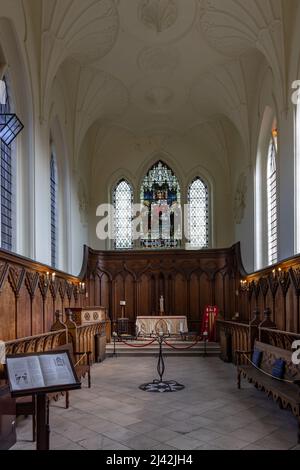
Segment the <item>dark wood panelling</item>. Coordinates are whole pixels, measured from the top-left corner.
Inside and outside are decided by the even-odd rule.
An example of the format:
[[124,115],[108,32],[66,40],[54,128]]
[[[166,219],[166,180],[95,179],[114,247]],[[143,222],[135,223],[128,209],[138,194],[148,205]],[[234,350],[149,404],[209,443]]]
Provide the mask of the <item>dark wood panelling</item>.
[[86,247],[82,273],[81,277],[88,278],[90,303],[99,299],[99,291],[101,295],[101,305],[107,308],[111,319],[115,320],[121,316],[120,300],[126,300],[126,317],[134,322],[137,315],[153,315],[159,313],[159,297],[163,294],[165,301],[165,313],[171,315],[187,315],[191,322],[200,322],[206,305],[217,302],[225,317],[231,318],[235,311],[235,286],[239,285],[240,276],[238,270],[239,244],[229,249],[219,250],[185,251],[181,250],[147,251],[115,251],[97,252]]
[[84,303],[84,296],[78,293],[79,278],[57,271],[55,281],[47,286],[45,284],[45,278],[47,271],[51,274],[54,270],[49,267],[0,249],[0,340],[7,341],[34,335],[39,335],[49,331],[54,320],[54,313],[57,308],[64,312],[64,307],[80,305]]
[[261,318],[263,318],[263,312],[265,308],[271,308],[271,318],[279,330],[295,333],[300,333],[300,311],[299,307],[300,287],[300,257],[298,256],[281,262],[274,266],[249,275],[244,272],[242,267],[239,263],[239,270],[241,274],[241,279],[247,283],[239,289],[239,304],[240,318],[244,321],[248,321],[251,313],[257,308],[261,313]]
[[[55,282],[49,286],[45,286],[45,272],[54,272],[51,268],[2,250],[0,252],[0,339],[6,341],[26,336],[39,335],[48,332],[54,320],[54,312],[58,309],[62,311],[67,307],[90,305],[101,305],[107,308],[111,319],[115,320],[121,315],[120,300],[127,300],[126,315],[134,322],[137,315],[158,314],[160,295],[164,295],[166,314],[178,314],[187,315],[190,322],[200,322],[206,304],[217,304],[225,320],[230,320],[237,311],[240,315],[240,321],[248,323],[252,317],[253,311],[259,308],[262,319],[264,308],[269,307],[272,313],[272,319],[280,330],[300,333],[300,256],[290,259],[270,268],[248,275],[243,268],[240,256],[240,248],[239,243],[232,248],[221,250],[185,251],[181,250],[116,252],[118,251],[97,252],[86,247],[81,275],[76,277],[57,271]],[[83,280],[87,283],[87,296],[78,292],[78,284]],[[247,281],[242,290],[240,280]]]

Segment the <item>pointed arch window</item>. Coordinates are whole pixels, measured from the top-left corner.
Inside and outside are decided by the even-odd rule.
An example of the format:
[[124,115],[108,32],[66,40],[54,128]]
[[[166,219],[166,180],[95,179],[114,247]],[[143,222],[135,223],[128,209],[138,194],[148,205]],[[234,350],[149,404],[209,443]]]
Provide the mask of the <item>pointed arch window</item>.
[[198,177],[193,180],[188,189],[188,206],[189,216],[188,220],[189,228],[189,243],[191,248],[207,248],[209,245],[209,192],[207,184],[199,177]]
[[114,215],[114,219],[115,237],[114,235],[116,249],[131,249],[133,246],[132,221],[132,213],[133,195],[133,191],[131,185],[125,180],[121,180],[116,186],[114,190],[113,197],[114,208],[115,212]]
[[268,262],[270,266],[278,262],[278,247],[277,236],[278,232],[277,207],[277,170],[276,165],[278,145],[277,138],[278,140],[278,129],[273,128],[268,150],[267,167],[267,214],[268,236]]
[[180,247],[181,243],[181,211],[180,207],[181,199],[181,195],[180,186],[177,178],[173,171],[162,161],[158,161],[148,172],[142,183],[140,197],[143,213],[141,246],[144,248],[173,248]]
[[57,267],[58,256],[57,241],[58,237],[57,216],[57,170],[56,159],[53,151],[52,150],[50,161],[50,195],[51,227],[51,263],[52,267]]
[[[15,227],[14,215],[15,211],[14,209],[15,199],[15,184],[14,179],[15,175],[13,153],[13,144],[6,145],[2,140],[0,140],[1,150],[1,189],[0,187],[1,195],[1,248],[11,251],[14,249]],[[11,114],[11,107],[8,79],[4,77],[3,82],[5,83],[6,95],[6,104],[0,104],[0,114]]]

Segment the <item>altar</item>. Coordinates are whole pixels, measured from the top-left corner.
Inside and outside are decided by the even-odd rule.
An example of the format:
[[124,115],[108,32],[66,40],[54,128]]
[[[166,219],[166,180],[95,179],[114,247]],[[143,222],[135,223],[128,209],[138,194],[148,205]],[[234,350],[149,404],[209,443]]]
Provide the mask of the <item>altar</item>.
[[162,331],[167,334],[168,332],[172,335],[180,335],[181,332],[188,332],[187,316],[139,316],[136,320],[136,331],[138,336],[149,336],[158,332]]

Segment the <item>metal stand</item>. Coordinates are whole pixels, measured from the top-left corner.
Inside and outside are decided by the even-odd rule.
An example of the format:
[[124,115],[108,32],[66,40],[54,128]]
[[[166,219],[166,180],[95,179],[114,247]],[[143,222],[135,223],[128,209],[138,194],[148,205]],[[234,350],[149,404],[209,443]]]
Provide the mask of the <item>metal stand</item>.
[[175,392],[183,390],[186,386],[182,385],[175,381],[163,381],[163,377],[165,370],[165,365],[163,355],[163,351],[162,346],[165,338],[171,335],[165,335],[162,333],[157,334],[157,340],[159,344],[159,354],[157,367],[157,371],[159,376],[159,380],[155,380],[150,383],[142,384],[139,388],[144,391],[158,393]]
[[49,420],[49,415],[47,394],[43,393],[37,393],[37,414],[36,418],[37,422],[37,441],[36,450],[49,450],[50,447],[49,442],[50,433]]
[[207,347],[208,337],[208,333],[206,332],[203,333],[204,341],[204,357],[207,357]]
[[116,342],[117,334],[115,331],[112,336],[113,336],[113,343],[114,347],[113,350],[113,357],[116,357],[117,356],[116,351]]

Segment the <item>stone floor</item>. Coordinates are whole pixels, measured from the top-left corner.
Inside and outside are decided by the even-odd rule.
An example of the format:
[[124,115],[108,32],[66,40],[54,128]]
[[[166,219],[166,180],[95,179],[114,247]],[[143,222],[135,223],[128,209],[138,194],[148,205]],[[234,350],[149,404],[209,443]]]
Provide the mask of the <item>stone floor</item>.
[[[297,421],[290,412],[282,411],[261,392],[245,382],[241,391],[236,390],[236,379],[234,365],[224,363],[217,358],[190,358],[170,357],[166,359],[166,379],[175,379],[187,387],[182,391],[170,394],[156,394],[139,391],[139,385],[156,377],[156,358],[134,358],[118,357],[109,359],[92,368],[92,388],[88,389],[84,383],[82,390],[71,393],[71,406],[69,410],[64,410],[64,400],[54,403],[50,408],[51,449],[81,450],[88,449],[123,450],[139,449],[148,450],[192,450],[196,449],[205,450],[234,449],[261,450],[300,449],[297,445]],[[18,420],[18,441],[13,449],[31,449],[35,446],[31,442],[31,418]]]

